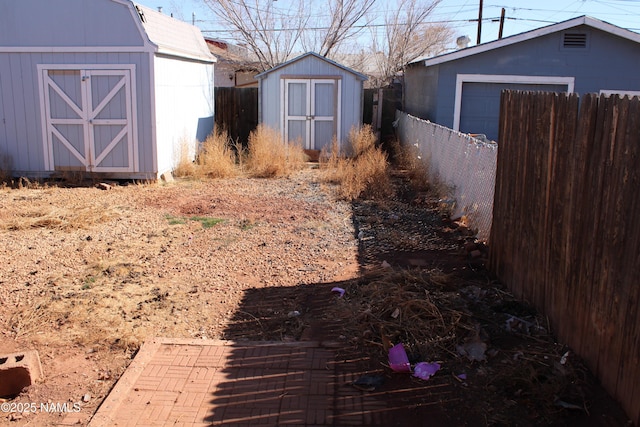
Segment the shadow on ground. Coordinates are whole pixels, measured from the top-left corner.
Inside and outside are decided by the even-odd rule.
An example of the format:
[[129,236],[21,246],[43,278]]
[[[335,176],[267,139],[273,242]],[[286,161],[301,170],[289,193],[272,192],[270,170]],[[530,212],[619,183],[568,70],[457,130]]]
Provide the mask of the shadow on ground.
[[[391,373],[374,358],[361,350],[356,342],[342,335],[345,319],[336,317],[335,307],[340,304],[338,294],[330,292],[333,287],[347,286],[350,281],[320,284],[253,289],[246,292],[242,310],[237,312],[225,338],[234,340],[224,372],[226,379],[213,394],[211,402],[212,411],[207,420],[214,425],[234,425],[361,426],[450,425],[441,410],[440,402],[451,399],[450,385],[443,381],[435,381],[426,386],[417,380]],[[371,384],[372,391],[366,390],[368,383],[356,388],[353,383],[362,378],[384,381],[379,385]]]
[[[567,425],[626,426],[626,416],[569,349],[555,341],[546,320],[524,302],[517,301],[484,269],[483,250],[464,227],[447,220],[429,194],[411,191],[404,176],[396,176],[396,198],[382,202],[358,202],[353,205],[354,230],[359,240],[360,277],[345,281],[247,290],[223,337],[233,342],[228,351],[223,380],[211,394],[210,413],[205,420],[213,425],[236,426],[270,425],[333,426]],[[387,351],[390,345],[404,342],[411,365],[421,361],[438,362],[442,368],[426,382],[407,373],[394,373],[388,366]],[[331,290],[336,287],[346,290],[344,297]]]

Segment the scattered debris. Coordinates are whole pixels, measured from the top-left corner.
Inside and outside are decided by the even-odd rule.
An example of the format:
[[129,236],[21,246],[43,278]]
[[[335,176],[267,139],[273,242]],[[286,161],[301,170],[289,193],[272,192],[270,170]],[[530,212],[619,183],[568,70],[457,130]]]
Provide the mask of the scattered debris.
[[581,406],[569,403],[559,399],[556,399],[554,403],[556,404],[554,405],[561,407],[565,409],[579,410],[581,411],[585,410],[585,408]]
[[[544,319],[525,303],[519,301],[495,282],[465,281],[436,269],[412,269],[392,270],[374,269],[364,276],[342,285],[349,295],[349,305],[333,306],[345,318],[354,320],[343,323],[342,335],[348,340],[352,337],[360,337],[361,343],[368,347],[371,357],[395,372],[409,373],[417,378],[427,378],[433,382],[435,366],[422,361],[438,361],[441,370],[446,363],[452,381],[460,385],[474,402],[474,410],[482,411],[481,402],[495,408],[504,407],[505,411],[489,416],[491,423],[504,424],[506,417],[527,416],[539,416],[547,422],[556,421],[558,406],[554,396],[561,396],[560,402],[574,402],[580,399],[584,382],[579,362],[542,327]],[[501,390],[512,390],[506,407]],[[472,385],[466,381],[472,375],[474,380]],[[437,381],[447,381],[444,375]]]
[[441,366],[438,362],[434,363],[420,362],[414,368],[414,376],[424,380],[428,380],[431,376],[435,375],[436,372],[440,370]]
[[485,353],[487,348],[486,343],[478,340],[474,340],[464,344],[455,346],[459,355],[467,357],[470,361],[485,361],[486,359]]
[[331,290],[331,292],[337,292],[339,295],[339,297],[343,297],[345,293],[345,289],[338,287],[333,287]]
[[510,332],[517,332],[521,333],[530,334],[530,331],[534,324],[516,316],[511,315],[506,321],[505,329]]
[[385,377],[381,375],[363,375],[356,380],[351,383],[351,385],[360,390],[365,391],[374,391],[378,387],[384,384],[385,380]]
[[407,354],[402,343],[398,343],[389,350],[389,365],[393,371],[398,372],[410,372],[411,368]]

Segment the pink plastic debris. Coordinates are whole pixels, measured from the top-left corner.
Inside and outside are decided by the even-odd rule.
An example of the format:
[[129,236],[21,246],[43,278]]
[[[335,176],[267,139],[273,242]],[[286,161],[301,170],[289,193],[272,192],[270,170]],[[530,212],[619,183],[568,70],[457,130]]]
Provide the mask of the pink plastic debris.
[[437,372],[441,367],[439,363],[435,363],[419,362],[414,368],[414,376],[424,380],[427,380]]
[[411,370],[410,364],[405,350],[401,342],[389,349],[389,365],[393,371],[398,372],[410,372]]
[[343,297],[345,290],[343,288],[337,287],[333,287],[331,290],[331,292],[335,292],[339,293],[339,297]]

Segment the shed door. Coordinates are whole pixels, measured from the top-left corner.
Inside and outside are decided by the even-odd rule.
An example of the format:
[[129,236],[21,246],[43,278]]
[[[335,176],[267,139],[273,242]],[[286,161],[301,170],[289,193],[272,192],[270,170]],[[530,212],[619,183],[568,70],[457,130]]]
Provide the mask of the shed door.
[[132,75],[131,70],[109,69],[44,69],[42,73],[44,97],[46,139],[49,170],[76,170],[96,172],[132,172],[138,170],[134,155],[134,100],[131,89]]
[[304,148],[318,150],[331,144],[333,136],[337,135],[338,109],[340,96],[337,79],[286,79],[284,87],[284,102],[285,110],[284,117],[285,141],[291,141],[300,142]]

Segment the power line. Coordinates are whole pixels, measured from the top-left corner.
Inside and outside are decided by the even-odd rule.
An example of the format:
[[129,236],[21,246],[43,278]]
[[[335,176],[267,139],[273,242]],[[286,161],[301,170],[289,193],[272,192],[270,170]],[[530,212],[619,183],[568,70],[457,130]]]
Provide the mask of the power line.
[[[477,23],[478,19],[476,18],[469,19],[449,20],[430,21],[421,23],[421,25],[456,24],[465,23]],[[532,22],[548,24],[554,24],[558,21],[538,19],[511,17],[505,17],[506,20],[525,22]],[[404,23],[391,24],[383,23],[378,24],[358,25],[351,26],[354,28],[369,28],[373,27],[380,28],[407,25]],[[273,29],[260,29],[260,31],[272,32],[293,31],[298,31],[298,28],[275,28]],[[226,32],[231,33],[236,30],[230,29],[208,30],[202,29],[202,33],[221,33]],[[321,26],[323,27],[305,27],[302,31],[313,31],[328,30],[330,27]],[[499,22],[500,17],[489,17],[481,19],[483,23]],[[635,31],[639,31],[640,28],[625,28],[628,30]],[[208,22],[206,21],[196,21],[199,22]]]

